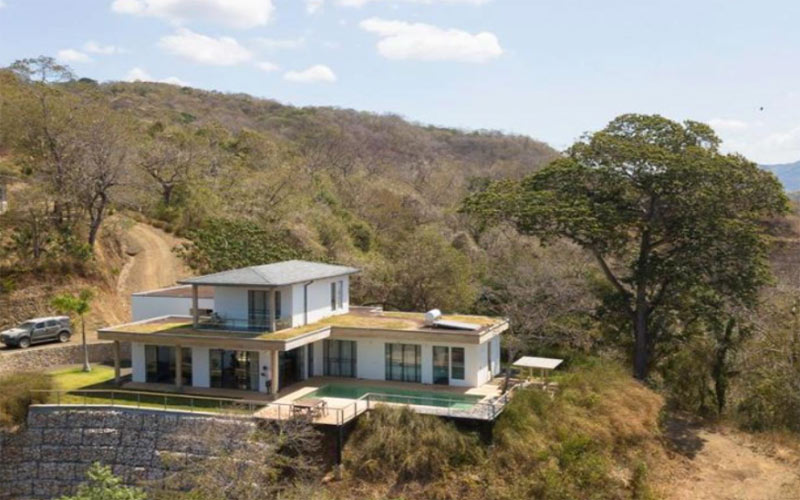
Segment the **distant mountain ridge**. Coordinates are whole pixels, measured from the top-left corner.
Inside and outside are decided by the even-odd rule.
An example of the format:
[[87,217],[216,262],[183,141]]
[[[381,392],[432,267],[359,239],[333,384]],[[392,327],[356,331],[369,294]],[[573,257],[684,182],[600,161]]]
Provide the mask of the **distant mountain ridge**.
[[774,173],[783,184],[787,192],[800,191],[800,161],[797,162],[784,164],[770,165],[762,165],[763,168]]

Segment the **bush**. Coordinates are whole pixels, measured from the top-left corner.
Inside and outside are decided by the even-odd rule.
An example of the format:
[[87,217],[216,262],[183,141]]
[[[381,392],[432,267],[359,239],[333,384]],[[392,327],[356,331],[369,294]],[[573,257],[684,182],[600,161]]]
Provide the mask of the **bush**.
[[369,480],[380,480],[395,477],[402,481],[430,481],[440,478],[448,471],[456,467],[477,463],[484,457],[483,449],[475,436],[459,432],[454,425],[432,416],[420,415],[406,407],[399,409],[380,405],[374,410],[360,418],[356,429],[349,439],[344,467],[356,477]]
[[48,375],[41,373],[16,373],[0,377],[0,428],[12,428],[22,424],[26,421],[29,405],[47,402],[48,395],[44,393],[34,393],[33,390],[47,390],[52,389],[52,382]]

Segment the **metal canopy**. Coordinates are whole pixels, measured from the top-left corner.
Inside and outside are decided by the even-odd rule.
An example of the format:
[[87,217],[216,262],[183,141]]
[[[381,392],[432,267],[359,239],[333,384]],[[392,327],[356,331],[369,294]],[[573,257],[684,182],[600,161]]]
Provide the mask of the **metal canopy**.
[[559,366],[563,361],[562,359],[548,358],[527,356],[523,356],[512,364],[517,367],[532,368],[547,370],[552,370]]

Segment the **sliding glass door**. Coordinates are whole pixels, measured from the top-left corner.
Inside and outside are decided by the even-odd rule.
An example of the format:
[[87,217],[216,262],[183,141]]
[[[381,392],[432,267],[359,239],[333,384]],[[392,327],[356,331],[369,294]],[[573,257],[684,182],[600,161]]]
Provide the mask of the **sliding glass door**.
[[258,391],[259,375],[259,352],[210,349],[210,384],[212,388],[219,388]]
[[357,367],[356,342],[343,340],[324,340],[323,349],[323,370],[325,376],[356,377]]
[[387,343],[385,346],[385,360],[386,380],[410,382],[421,382],[421,346],[408,344],[393,344]]
[[433,383],[447,385],[449,384],[449,367],[450,363],[449,348],[445,346],[433,346]]
[[175,374],[176,364],[174,347],[168,346],[145,345],[146,382],[151,383],[156,383],[175,384]]

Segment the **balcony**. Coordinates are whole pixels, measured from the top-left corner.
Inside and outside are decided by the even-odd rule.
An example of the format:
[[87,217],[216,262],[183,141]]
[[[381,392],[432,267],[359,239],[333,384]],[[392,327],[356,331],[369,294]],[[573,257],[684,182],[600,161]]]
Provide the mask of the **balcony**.
[[[200,316],[198,319],[197,330],[224,331],[262,333],[271,331],[270,323],[271,321],[269,314],[263,315],[252,315],[248,318],[235,318],[216,313],[209,316]],[[291,317],[275,318],[275,331],[292,328],[292,321]]]

